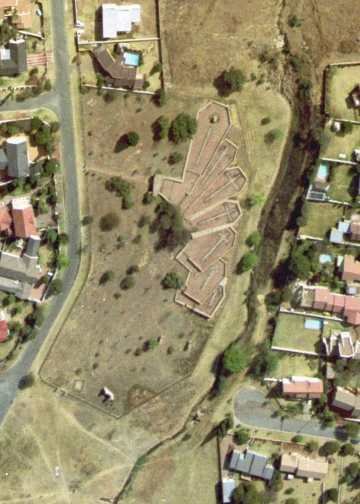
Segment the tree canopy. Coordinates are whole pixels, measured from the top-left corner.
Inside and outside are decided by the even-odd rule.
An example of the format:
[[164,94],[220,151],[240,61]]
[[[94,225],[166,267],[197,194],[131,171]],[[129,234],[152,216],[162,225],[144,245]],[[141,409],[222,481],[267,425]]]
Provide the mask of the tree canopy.
[[238,343],[234,343],[225,350],[223,358],[223,367],[225,371],[231,374],[234,373],[238,373],[244,370],[247,366],[249,362],[249,351],[242,347]]
[[172,122],[170,127],[169,134],[170,139],[175,143],[180,143],[185,141],[193,137],[197,130],[197,123],[196,119],[192,116],[186,113],[180,113]]

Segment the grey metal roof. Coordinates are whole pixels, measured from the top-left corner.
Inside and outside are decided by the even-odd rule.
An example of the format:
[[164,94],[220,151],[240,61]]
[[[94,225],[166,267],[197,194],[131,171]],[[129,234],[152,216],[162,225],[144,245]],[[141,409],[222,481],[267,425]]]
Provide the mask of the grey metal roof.
[[32,257],[37,257],[40,245],[41,240],[40,237],[36,236],[31,236],[28,240],[27,245],[25,251],[25,255]]
[[237,470],[237,464],[240,454],[238,451],[234,450],[233,450],[229,464],[229,468],[234,471]]
[[275,470],[273,466],[271,465],[266,465],[265,470],[264,468],[263,476],[262,476],[265,480],[269,480],[268,481],[272,479],[274,474],[274,470]]
[[38,275],[39,271],[37,267],[37,261],[29,260],[22,256],[18,256],[4,252],[0,252],[0,276],[23,282],[34,283],[38,279]]
[[332,228],[330,233],[330,237],[329,239],[331,243],[340,244],[342,244],[344,241],[343,232],[335,228]]
[[263,473],[267,462],[267,457],[264,456],[253,452],[250,453],[253,455],[252,462],[250,470],[250,474],[257,477],[263,477]]
[[0,54],[0,75],[5,76],[13,76],[21,74],[27,70],[27,60],[26,45],[26,41],[22,39],[17,40],[10,40],[8,47],[8,51],[2,51]]
[[231,503],[233,491],[234,491],[236,487],[236,482],[232,479],[228,479],[226,480],[222,480],[222,484],[223,504],[227,504]]
[[237,470],[240,472],[249,473],[253,459],[253,457],[251,454],[250,456],[248,452],[244,452],[240,454],[237,464]]
[[231,470],[251,475],[252,476],[264,479],[269,480],[273,477],[274,468],[271,464],[267,464],[268,460],[266,456],[248,450],[241,453],[235,450],[234,450],[230,461],[229,468]]
[[6,154],[4,150],[5,149],[0,149],[0,169],[3,169],[7,167],[8,163],[8,159]]
[[27,178],[30,174],[29,164],[27,150],[27,143],[26,139],[10,139],[6,142],[6,151],[8,159],[8,176],[16,178]]

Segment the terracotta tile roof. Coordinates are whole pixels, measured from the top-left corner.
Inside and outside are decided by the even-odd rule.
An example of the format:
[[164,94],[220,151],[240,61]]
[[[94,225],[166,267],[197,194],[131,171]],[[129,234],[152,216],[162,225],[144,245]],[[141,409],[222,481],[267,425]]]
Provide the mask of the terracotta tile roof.
[[9,331],[8,326],[8,324],[6,320],[0,320],[0,342],[4,342],[7,339]]
[[345,255],[344,257],[343,268],[342,279],[345,280],[351,281],[356,280],[360,280],[360,261],[356,261],[354,257],[350,255]]
[[0,232],[3,233],[11,233],[12,222],[12,218],[9,210],[7,206],[3,205],[4,206],[0,206]]
[[12,215],[14,224],[14,228],[15,236],[19,238],[28,238],[32,235],[38,235],[38,229],[37,231],[36,221],[33,209],[30,203],[20,202],[13,200],[12,205]]
[[293,377],[289,379],[283,379],[282,384],[284,394],[323,394],[323,383],[321,380],[309,379],[305,377]]

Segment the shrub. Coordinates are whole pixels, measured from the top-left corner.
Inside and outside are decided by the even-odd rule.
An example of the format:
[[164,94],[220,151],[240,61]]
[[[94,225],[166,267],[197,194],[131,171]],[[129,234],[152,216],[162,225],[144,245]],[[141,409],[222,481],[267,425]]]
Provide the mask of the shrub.
[[183,155],[179,152],[175,151],[169,155],[169,157],[168,161],[170,165],[173,165],[178,163],[182,161],[183,159]]
[[309,453],[314,452],[318,450],[319,448],[319,444],[314,440],[310,440],[312,441],[307,442],[305,446],[305,448]]
[[260,194],[252,194],[254,195],[250,195],[246,200],[246,206],[249,208],[262,205],[264,203],[265,199],[264,195]]
[[63,283],[61,279],[55,279],[50,283],[49,290],[49,294],[52,295],[57,295],[60,293],[61,293],[63,287]]
[[228,70],[226,70],[215,80],[214,84],[218,91],[219,95],[224,96],[228,96],[234,92],[237,92],[241,90],[245,82],[245,77],[242,71],[233,67]]
[[158,249],[165,248],[172,250],[181,245],[185,245],[190,238],[190,234],[184,226],[182,216],[177,208],[166,201],[162,200],[156,208],[156,217],[151,226],[151,231],[157,231],[159,239],[156,246]]
[[93,217],[89,215],[85,216],[84,216],[81,222],[82,222],[82,225],[85,226],[90,225],[93,221]]
[[124,290],[128,290],[132,288],[135,284],[135,281],[133,275],[127,275],[127,276],[123,278],[120,284],[121,289]]
[[326,441],[323,446],[321,446],[319,450],[319,454],[323,456],[327,456],[335,454],[339,449],[340,447],[339,443],[335,441]]
[[260,246],[262,238],[260,233],[258,232],[260,231],[255,231],[249,235],[246,240],[246,242],[247,246],[252,247],[253,247],[256,249]]
[[153,100],[154,104],[160,107],[164,106],[165,105],[167,100],[165,91],[163,90],[165,89],[158,89],[153,96]]
[[140,271],[140,269],[138,265],[132,265],[128,267],[127,272],[128,275],[131,275]]
[[41,119],[39,117],[35,116],[31,118],[31,129],[32,131],[36,131],[41,127],[43,123]]
[[240,445],[248,442],[250,438],[250,432],[249,430],[244,428],[239,428],[234,434],[234,439],[236,443]]
[[53,175],[58,172],[60,168],[60,164],[58,160],[54,159],[50,159],[45,162],[43,170],[43,174],[46,176],[50,176]]
[[265,376],[272,375],[275,371],[278,365],[279,359],[278,353],[271,351],[271,345],[267,342],[265,342],[259,346],[250,368],[251,374],[256,378],[261,379]]
[[265,117],[261,119],[261,125],[266,125],[270,123],[271,121],[270,117]]
[[46,79],[44,83],[44,90],[46,91],[50,91],[52,89],[52,85],[50,79]]
[[138,223],[138,227],[141,228],[145,227],[146,225],[150,224],[150,217],[146,215],[142,215],[139,220]]
[[18,388],[21,390],[32,387],[35,381],[34,376],[30,373],[28,374],[23,376],[20,380],[18,384]]
[[302,23],[301,19],[300,19],[295,15],[290,15],[288,19],[288,23],[289,27],[293,28],[298,27],[300,27]]
[[50,125],[51,132],[54,133],[58,132],[60,128],[60,123],[57,121],[53,121]]
[[127,133],[126,137],[127,143],[129,146],[136,146],[138,143],[140,139],[140,138],[137,132],[132,131],[128,133]]
[[239,274],[252,270],[256,265],[258,261],[258,257],[256,253],[254,252],[247,252],[242,258],[239,262],[236,269],[237,274]]
[[186,113],[180,113],[172,122],[170,127],[169,134],[171,140],[175,143],[180,143],[185,141],[193,137],[196,132],[197,128],[197,122],[195,118]]
[[274,143],[277,139],[278,140],[282,138],[282,131],[278,129],[273,129],[271,130],[265,134],[264,139],[265,143],[269,145]]
[[227,413],[225,417],[221,423],[219,424],[218,428],[220,436],[223,437],[226,435],[229,430],[233,428],[234,424],[232,415],[229,413]]
[[358,437],[360,428],[359,424],[350,422],[345,425],[345,432],[348,438],[355,439]]
[[223,363],[222,361],[223,368],[226,372],[231,374],[236,373],[243,371],[247,366],[249,362],[249,354],[247,349],[241,348],[239,344],[234,343],[228,347],[225,351],[223,357]]
[[162,286],[166,289],[180,289],[183,285],[183,279],[175,272],[168,272],[162,280]]
[[355,450],[354,446],[350,443],[345,443],[347,444],[342,445],[340,451],[340,455],[343,456],[349,456],[354,454]]
[[159,116],[156,120],[152,125],[153,137],[155,141],[158,141],[166,138],[168,134],[170,126],[170,122],[168,118],[164,116]]
[[107,270],[109,271],[105,271],[101,276],[99,282],[100,285],[103,285],[112,280],[113,280],[114,276],[114,275],[113,271]]
[[304,440],[303,436],[299,435],[295,435],[294,437],[293,435],[292,442],[297,443],[302,443]]
[[109,212],[100,218],[100,229],[104,232],[108,232],[112,230],[118,226],[120,222],[120,220],[117,214],[113,212]]
[[337,502],[338,500],[338,489],[336,488],[331,488],[327,490],[326,490],[325,494],[326,502]]
[[149,191],[144,194],[142,202],[146,205],[150,204],[154,201],[155,197],[154,198],[153,194]]
[[154,64],[150,72],[150,75],[154,75],[156,73],[160,73],[162,69],[162,67],[161,63],[158,62]]

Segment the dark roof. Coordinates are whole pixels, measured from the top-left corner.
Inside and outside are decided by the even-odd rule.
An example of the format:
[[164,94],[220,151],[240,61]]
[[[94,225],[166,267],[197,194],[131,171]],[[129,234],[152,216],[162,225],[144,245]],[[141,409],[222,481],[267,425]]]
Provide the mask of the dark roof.
[[0,149],[0,169],[3,169],[7,167],[8,163],[8,159],[6,154],[4,150],[5,149]]
[[1,252],[0,257],[0,277],[3,277],[21,282],[30,283],[35,283],[38,279],[37,258],[34,260],[30,260],[22,256],[18,256],[4,252]]
[[6,151],[8,159],[8,174],[10,177],[21,178],[25,178],[30,175],[29,164],[27,150],[27,142],[25,138],[17,137],[13,138],[8,138],[6,145]]
[[28,240],[25,252],[25,256],[26,255],[30,257],[37,257],[40,245],[41,240],[39,236],[31,236]]
[[93,53],[97,61],[103,70],[105,72],[113,79],[115,80],[117,85],[127,87],[133,87],[136,81],[137,69],[134,67],[127,66],[123,64],[123,59],[121,55],[116,59],[114,59],[107,48],[101,46],[94,49]]
[[7,47],[2,49],[2,55],[0,51],[0,75],[5,76],[15,76],[21,74],[27,70],[27,62],[26,41],[23,39],[16,40],[10,40]]

